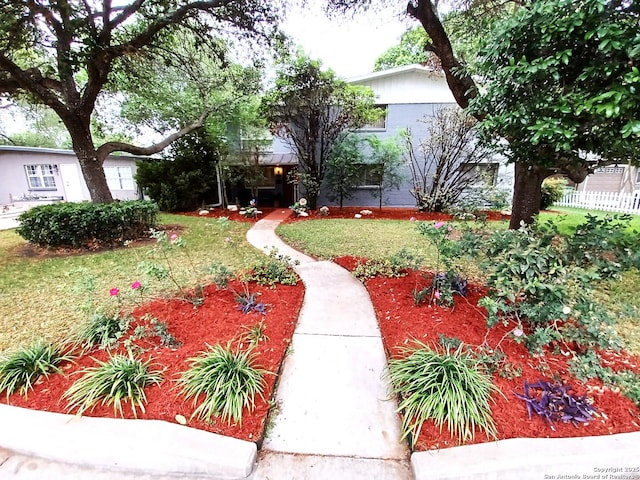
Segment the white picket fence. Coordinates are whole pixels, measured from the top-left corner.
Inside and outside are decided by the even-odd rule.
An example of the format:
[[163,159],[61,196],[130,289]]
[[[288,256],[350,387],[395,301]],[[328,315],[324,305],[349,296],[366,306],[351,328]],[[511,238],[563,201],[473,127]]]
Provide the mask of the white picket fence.
[[561,200],[553,205],[606,211],[621,213],[640,214],[640,190],[633,193],[603,192],[595,192],[574,191],[565,194]]

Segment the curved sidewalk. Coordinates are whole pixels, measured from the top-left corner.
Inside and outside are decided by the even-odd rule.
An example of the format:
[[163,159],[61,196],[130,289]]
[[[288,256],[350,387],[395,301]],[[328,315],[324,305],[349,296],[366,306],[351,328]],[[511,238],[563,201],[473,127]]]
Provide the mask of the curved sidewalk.
[[388,395],[388,385],[383,376],[386,358],[374,310],[366,288],[346,270],[331,262],[315,260],[289,247],[274,234],[275,227],[291,212],[278,211],[259,221],[247,234],[248,241],[265,252],[274,247],[281,253],[299,261],[295,269],[305,285],[305,296],[292,341],[292,351],[285,359],[276,395],[277,409],[263,444],[254,480],[279,479],[326,479],[330,478],[412,480],[407,443],[400,440],[400,423],[396,413],[397,403]]

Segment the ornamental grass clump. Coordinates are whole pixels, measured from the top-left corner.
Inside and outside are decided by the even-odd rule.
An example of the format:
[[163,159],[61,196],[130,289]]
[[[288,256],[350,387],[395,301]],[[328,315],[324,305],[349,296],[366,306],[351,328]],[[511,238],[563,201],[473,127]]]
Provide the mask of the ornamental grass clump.
[[245,407],[252,411],[255,406],[255,396],[259,395],[262,399],[265,385],[264,375],[270,372],[254,367],[255,355],[251,349],[243,351],[231,349],[231,344],[224,347],[220,345],[215,345],[199,356],[190,359],[191,366],[187,371],[183,372],[178,382],[182,389],[183,395],[188,399],[193,398],[194,407],[203,398],[202,402],[197,407],[192,416],[210,422],[214,416],[219,416],[229,424],[242,421],[242,412]]
[[74,338],[75,342],[84,348],[89,349],[95,346],[105,348],[113,346],[124,333],[128,330],[131,319],[130,317],[117,314],[110,315],[102,313],[96,313],[79,329]]
[[433,350],[417,340],[416,345],[401,349],[401,358],[394,358],[389,361],[388,377],[391,382],[392,393],[398,395],[400,401],[398,411],[403,413],[402,430],[402,439],[409,437],[412,445],[416,442],[424,422],[431,419],[441,431],[445,423],[450,433],[462,442],[474,439],[476,429],[484,430],[489,438],[497,438],[497,432],[490,410],[491,394],[498,391],[493,384],[490,377],[476,368],[476,363],[466,352],[461,344],[457,349],[445,348],[442,353]]
[[98,365],[93,367],[89,367],[79,372],[83,376],[75,382],[71,386],[63,395],[63,399],[68,399],[67,409],[81,415],[88,410],[92,410],[99,401],[103,405],[114,405],[114,412],[123,416],[123,402],[130,402],[133,416],[137,418],[137,408],[144,413],[146,400],[144,388],[162,382],[162,370],[153,370],[152,359],[144,362],[129,355],[117,355],[112,356],[105,362],[94,359]]
[[24,397],[37,381],[42,375],[48,378],[51,373],[61,373],[59,366],[62,362],[71,361],[72,357],[65,352],[63,348],[38,340],[33,344],[6,357],[0,359],[0,392],[6,392],[7,398],[18,390]]

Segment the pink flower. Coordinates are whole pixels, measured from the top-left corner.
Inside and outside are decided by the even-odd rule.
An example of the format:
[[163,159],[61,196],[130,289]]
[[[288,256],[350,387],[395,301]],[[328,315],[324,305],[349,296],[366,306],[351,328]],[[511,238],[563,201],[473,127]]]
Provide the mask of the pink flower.
[[119,293],[119,289],[117,288],[111,288],[109,292],[110,294],[110,296],[117,296]]
[[434,293],[434,297],[437,301],[438,300],[441,298],[441,294],[437,289]]
[[440,221],[434,224],[434,228],[438,229],[444,226],[445,224],[445,222],[444,221]]
[[516,337],[521,337],[524,333],[522,329],[520,328],[515,328],[513,331],[513,335]]
[[174,233],[170,237],[170,241],[173,245],[178,239],[178,235]]
[[141,288],[142,286],[142,284],[138,281],[136,281],[131,284],[131,287],[133,290],[137,290]]
[[414,222],[416,221],[416,217],[412,217],[414,216],[410,217],[409,221]]

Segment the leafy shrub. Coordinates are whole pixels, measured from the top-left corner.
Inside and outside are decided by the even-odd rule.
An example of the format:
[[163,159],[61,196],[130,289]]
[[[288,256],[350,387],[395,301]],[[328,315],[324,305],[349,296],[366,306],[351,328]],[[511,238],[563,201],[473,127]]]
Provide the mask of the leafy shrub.
[[42,375],[48,378],[51,373],[61,373],[58,365],[65,361],[69,361],[73,358],[64,352],[62,348],[42,341],[37,341],[30,346],[18,351],[7,357],[0,359],[0,393],[6,391],[7,398],[18,390],[24,397]]
[[406,275],[408,269],[419,269],[422,259],[404,248],[387,258],[379,260],[375,259],[366,261],[363,263],[359,261],[354,269],[352,273],[356,278],[362,282],[374,277],[378,276],[390,278],[398,278]]
[[[467,280],[450,271],[445,273],[440,272],[432,275],[430,284],[420,290],[416,289],[413,290],[414,304],[419,305],[426,302],[430,305],[439,305],[449,307],[454,305],[453,295],[455,294],[466,297],[468,284]],[[426,278],[428,276],[422,275]]]
[[377,260],[367,260],[363,263],[358,261],[352,273],[356,278],[362,282],[364,282],[369,279],[379,276],[383,277],[394,278],[405,276],[407,272],[401,266],[392,264],[389,259]]
[[62,203],[38,206],[23,213],[19,216],[20,225],[16,230],[18,234],[28,241],[42,247],[61,247],[86,248],[98,245],[113,245],[144,236],[157,222],[158,207],[154,203],[146,201],[118,201],[104,204],[88,203]]
[[247,280],[254,281],[263,286],[267,285],[273,287],[278,283],[285,285],[296,285],[298,281],[298,276],[293,269],[293,265],[297,265],[299,262],[293,262],[289,256],[278,254],[277,249],[273,248],[269,252],[268,256],[263,259],[256,265],[252,269],[247,276]]
[[402,358],[393,358],[389,361],[388,374],[392,387],[392,392],[400,397],[399,410],[403,412],[402,431],[402,439],[410,436],[412,444],[416,441],[424,422],[431,418],[441,430],[445,424],[452,435],[463,441],[474,439],[476,428],[484,430],[489,437],[496,438],[497,434],[490,410],[491,394],[498,391],[491,381],[490,377],[476,369],[476,363],[464,352],[462,344],[455,350],[447,348],[441,353],[432,350],[424,344],[416,341],[416,346],[401,349]]
[[528,326],[524,339],[529,350],[540,352],[544,346],[556,341],[574,341],[578,348],[618,348],[620,343],[613,327],[613,320],[606,310],[594,301],[594,284],[600,277],[594,272],[571,264],[567,259],[562,242],[557,240],[555,231],[542,228],[536,229],[524,227],[516,231],[496,231],[483,242],[486,259],[483,265],[488,273],[489,294],[479,301],[479,305],[487,309],[489,327],[499,323]]
[[194,210],[204,204],[213,204],[220,200],[218,196],[218,171],[219,153],[222,147],[212,137],[201,132],[194,132],[179,139],[173,143],[170,152],[161,160],[156,159],[140,162],[135,177],[137,183],[144,192],[159,205],[162,210],[170,212]]
[[75,336],[76,342],[85,348],[90,348],[96,346],[100,348],[107,348],[113,346],[122,336],[128,329],[131,321],[131,317],[118,314],[109,315],[102,313],[96,313],[81,327]]
[[561,200],[564,195],[564,190],[566,186],[566,180],[562,178],[556,178],[552,177],[544,180],[541,189],[541,198],[540,209],[545,210],[552,206],[555,203]]
[[592,378],[599,378],[606,385],[617,387],[621,389],[622,393],[633,401],[636,405],[640,406],[640,375],[633,371],[629,370],[623,370],[615,372],[609,367],[602,366],[600,355],[594,351],[587,351],[575,356],[569,362],[569,370],[571,374],[580,380],[586,381]]
[[543,380],[531,384],[525,381],[523,394],[514,392],[516,397],[526,402],[529,419],[533,418],[532,413],[539,415],[548,423],[551,429],[555,431],[554,422],[558,421],[575,423],[585,423],[593,420],[593,414],[598,412],[584,396],[576,396],[571,393],[572,387],[557,382],[552,384]]
[[230,279],[232,278],[233,274],[232,270],[220,263],[215,263],[215,262],[206,267],[206,272],[211,278],[214,284],[220,288],[226,288]]
[[192,416],[198,417],[208,422],[215,416],[220,416],[229,423],[234,422],[241,422],[243,407],[252,410],[255,406],[254,398],[256,394],[261,396],[264,389],[264,382],[263,375],[269,372],[253,367],[254,355],[251,350],[243,351],[232,351],[229,344],[226,348],[219,345],[215,345],[198,357],[190,359],[191,365],[188,371],[183,372],[178,382],[182,387],[182,392],[188,400],[192,398],[195,406],[203,396],[203,400],[195,410]]
[[63,398],[69,400],[67,410],[74,411],[79,415],[93,408],[100,400],[103,406],[113,404],[115,412],[123,416],[123,402],[130,402],[133,415],[137,417],[137,407],[144,413],[146,400],[144,388],[162,382],[162,370],[152,370],[151,360],[143,362],[130,356],[120,355],[114,355],[107,362],[96,361],[98,366],[85,368],[80,373],[84,375],[78,380],[64,393]]
[[178,348],[183,344],[172,334],[171,334],[166,323],[158,320],[154,318],[155,319],[151,319],[152,331],[154,335],[159,337],[161,345],[172,348]]
[[584,267],[594,267],[602,277],[617,277],[622,270],[633,267],[640,268],[640,251],[637,247],[638,239],[638,232],[629,232],[628,227],[632,217],[628,215],[616,215],[596,216],[587,214],[585,222],[574,227],[572,234],[567,237],[565,242],[568,261]]

